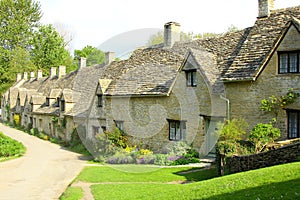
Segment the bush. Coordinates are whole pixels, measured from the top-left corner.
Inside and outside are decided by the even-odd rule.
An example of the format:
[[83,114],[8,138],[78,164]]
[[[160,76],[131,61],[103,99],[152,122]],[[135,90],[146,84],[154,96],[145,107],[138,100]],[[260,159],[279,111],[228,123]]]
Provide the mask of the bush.
[[280,137],[280,129],[276,128],[274,128],[272,124],[266,124],[260,123],[255,126],[250,133],[249,138],[249,139],[255,146],[256,152],[261,152],[268,143],[272,142],[276,139]]
[[216,133],[219,137],[219,140],[223,141],[234,140],[240,140],[244,134],[245,135],[246,135],[246,131],[249,125],[242,119],[233,119],[225,122],[225,124],[220,123],[218,126],[220,127]]
[[39,130],[36,128],[32,128],[31,130],[30,128],[29,134],[35,136],[39,134]]

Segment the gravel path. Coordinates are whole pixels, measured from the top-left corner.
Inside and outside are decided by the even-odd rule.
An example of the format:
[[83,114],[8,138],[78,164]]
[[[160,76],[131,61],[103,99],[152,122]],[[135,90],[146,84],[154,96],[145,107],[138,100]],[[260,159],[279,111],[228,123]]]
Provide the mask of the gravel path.
[[27,149],[26,153],[23,157],[3,162],[0,163],[0,200],[53,200],[58,199],[60,195],[64,192],[67,187],[83,168],[86,162],[81,155],[65,150],[58,145],[42,140],[6,126],[0,123],[0,131],[6,135],[23,143]]

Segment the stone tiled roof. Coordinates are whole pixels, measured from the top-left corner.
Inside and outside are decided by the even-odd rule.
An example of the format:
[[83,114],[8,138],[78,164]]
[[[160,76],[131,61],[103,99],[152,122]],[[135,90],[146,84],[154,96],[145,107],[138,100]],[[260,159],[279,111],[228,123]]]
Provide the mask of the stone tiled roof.
[[159,48],[150,48],[146,49],[140,49],[135,51],[129,59],[122,61],[118,62],[114,62],[105,68],[104,73],[101,79],[112,80],[110,84],[104,94],[116,96],[121,95],[150,95],[167,94],[180,66],[183,61],[184,57],[172,51]]

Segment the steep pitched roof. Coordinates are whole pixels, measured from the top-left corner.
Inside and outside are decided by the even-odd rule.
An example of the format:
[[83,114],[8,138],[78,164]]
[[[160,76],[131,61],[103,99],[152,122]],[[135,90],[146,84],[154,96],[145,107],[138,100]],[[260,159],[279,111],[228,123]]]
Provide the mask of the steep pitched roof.
[[148,48],[146,49],[139,49],[133,52],[132,56],[128,59],[123,61],[118,62],[114,62],[108,66],[106,66],[104,73],[101,79],[112,80],[104,94],[111,96],[128,95],[166,95],[169,91],[169,89],[177,73],[179,67],[184,58],[184,57],[172,51],[159,48]]

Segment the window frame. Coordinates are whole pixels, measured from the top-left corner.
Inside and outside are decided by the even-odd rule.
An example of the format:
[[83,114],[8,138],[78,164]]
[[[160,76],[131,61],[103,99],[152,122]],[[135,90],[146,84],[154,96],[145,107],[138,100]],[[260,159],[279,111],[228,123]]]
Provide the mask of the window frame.
[[60,108],[61,112],[65,112],[65,110],[66,104],[65,106],[66,103],[64,99],[61,99],[60,102]]
[[97,107],[103,107],[103,95],[101,94],[97,94]]
[[[186,121],[180,120],[176,120],[168,119],[169,140],[172,141],[186,141]],[[171,130],[172,127],[171,126],[172,123],[175,123],[175,132],[174,137],[172,137]],[[177,136],[177,130],[179,130],[179,139]],[[177,127],[178,125],[178,129]]]
[[[287,135],[288,139],[300,138],[300,111],[298,110],[288,110],[286,111],[287,113]],[[296,136],[293,136],[291,132],[291,125],[290,127],[291,120],[291,116],[292,118],[291,114],[296,114],[296,127],[294,127],[292,128],[296,128]]]
[[[296,50],[294,51],[282,51],[278,52],[278,74],[299,74],[300,72],[300,50]],[[281,65],[281,56],[286,54],[287,56],[287,67],[286,72],[282,72],[282,68],[283,69]],[[293,71],[291,67],[290,58],[291,54],[297,54],[296,63],[296,71]]]
[[114,122],[116,126],[119,130],[124,131],[124,121],[120,120],[114,120]]
[[195,69],[191,69],[189,70],[185,70],[186,76],[186,86],[189,87],[197,87],[197,72],[196,74],[197,70]]

